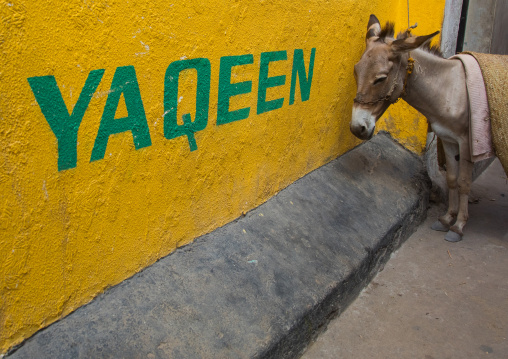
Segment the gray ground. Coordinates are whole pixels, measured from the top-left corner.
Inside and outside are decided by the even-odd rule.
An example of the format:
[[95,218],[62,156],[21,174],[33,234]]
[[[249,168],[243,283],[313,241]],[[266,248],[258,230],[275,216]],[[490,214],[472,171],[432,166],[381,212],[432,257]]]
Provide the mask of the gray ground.
[[444,242],[442,233],[431,231],[430,226],[444,207],[433,206],[429,211],[428,218],[392,258],[370,284],[342,315],[330,323],[327,329],[303,355],[303,359],[341,358],[508,358],[508,181],[497,159],[490,168],[474,183],[472,193],[480,202],[470,205],[470,218],[463,241],[456,243]]

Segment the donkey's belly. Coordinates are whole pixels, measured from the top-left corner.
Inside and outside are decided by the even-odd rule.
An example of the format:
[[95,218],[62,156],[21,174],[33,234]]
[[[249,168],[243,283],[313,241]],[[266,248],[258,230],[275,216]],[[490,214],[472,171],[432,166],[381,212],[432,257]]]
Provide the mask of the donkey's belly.
[[436,122],[432,123],[431,122],[431,127],[434,133],[442,140],[448,142],[459,144],[460,140],[461,137],[457,134],[447,127],[442,125],[442,124]]

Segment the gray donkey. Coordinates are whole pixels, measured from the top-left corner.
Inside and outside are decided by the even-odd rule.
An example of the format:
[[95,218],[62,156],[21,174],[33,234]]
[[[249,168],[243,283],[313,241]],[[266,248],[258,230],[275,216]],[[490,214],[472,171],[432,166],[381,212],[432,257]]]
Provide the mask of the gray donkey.
[[449,191],[448,211],[433,224],[433,229],[448,232],[444,238],[449,241],[460,241],[468,218],[468,198],[471,186],[473,165],[470,153],[469,124],[469,105],[466,84],[466,75],[461,61],[444,59],[438,49],[429,46],[430,39],[439,33],[439,31],[426,36],[411,36],[408,30],[394,38],[394,26],[390,22],[382,29],[377,18],[372,14],[367,27],[366,48],[360,60],[354,67],[354,73],[357,85],[357,94],[354,102],[350,127],[352,133],[360,139],[368,139],[372,137],[376,122],[389,106],[401,98],[425,116],[434,132],[442,140],[446,161],[446,174]]

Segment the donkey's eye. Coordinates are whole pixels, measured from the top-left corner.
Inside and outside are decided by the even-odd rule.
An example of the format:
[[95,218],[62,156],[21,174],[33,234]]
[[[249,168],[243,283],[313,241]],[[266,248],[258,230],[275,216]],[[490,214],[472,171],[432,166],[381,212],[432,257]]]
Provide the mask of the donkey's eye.
[[387,76],[381,76],[383,77],[379,77],[375,79],[374,84],[375,85],[376,85],[383,82],[387,79]]

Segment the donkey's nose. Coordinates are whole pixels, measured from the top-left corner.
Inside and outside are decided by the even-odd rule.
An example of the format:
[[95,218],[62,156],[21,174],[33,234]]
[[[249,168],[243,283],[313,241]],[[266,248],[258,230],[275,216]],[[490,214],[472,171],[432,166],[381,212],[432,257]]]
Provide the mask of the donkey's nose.
[[366,140],[371,138],[374,132],[375,126],[375,119],[369,111],[358,106],[353,106],[352,121],[351,119],[350,128],[351,132],[357,137],[363,140]]
[[361,124],[356,124],[352,122],[351,122],[350,126],[350,130],[352,133],[354,135],[360,139],[365,140],[367,140],[371,138],[373,134],[374,130],[374,129],[369,130],[365,125]]

